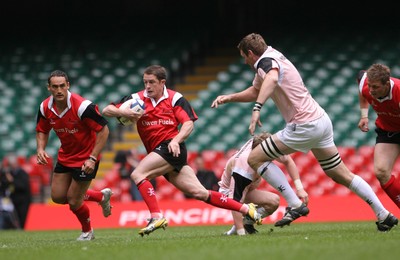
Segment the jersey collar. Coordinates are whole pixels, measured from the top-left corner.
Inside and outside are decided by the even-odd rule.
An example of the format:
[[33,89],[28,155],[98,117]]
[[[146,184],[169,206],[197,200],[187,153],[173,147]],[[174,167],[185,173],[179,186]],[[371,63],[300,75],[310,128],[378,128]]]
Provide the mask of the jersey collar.
[[387,96],[386,96],[382,98],[376,98],[378,99],[375,99],[381,103],[387,100],[391,100],[393,95],[392,94],[394,83],[392,79],[390,79],[390,90]]
[[59,114],[55,111],[53,107],[54,101],[54,97],[52,96],[50,96],[50,99],[48,104],[48,108],[56,115],[60,118],[71,108],[71,93],[72,92],[68,91],[67,102],[67,107],[63,112]]
[[156,102],[154,98],[149,98],[146,89],[143,94],[144,96],[145,97],[150,99],[153,105],[154,106],[155,106],[163,100],[167,99],[169,96],[166,86],[164,84],[163,91],[163,96],[157,101]]

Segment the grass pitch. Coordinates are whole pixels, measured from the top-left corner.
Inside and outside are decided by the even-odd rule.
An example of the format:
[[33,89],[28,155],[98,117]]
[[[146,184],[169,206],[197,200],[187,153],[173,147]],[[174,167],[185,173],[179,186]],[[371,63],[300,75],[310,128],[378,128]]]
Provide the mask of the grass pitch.
[[269,224],[255,227],[260,231],[257,235],[239,236],[223,236],[222,233],[230,228],[230,226],[213,226],[169,227],[165,230],[158,230],[148,236],[140,237],[137,233],[139,229],[95,229],[96,240],[81,242],[75,240],[80,235],[80,230],[45,231],[0,231],[0,259],[25,259],[29,260],[42,259],[142,259],[205,259],[209,260],[238,259],[325,259],[364,259],[400,259],[400,227],[396,227],[389,232],[385,233],[378,232],[373,222],[343,222],[339,223],[293,223],[290,227],[276,228]]

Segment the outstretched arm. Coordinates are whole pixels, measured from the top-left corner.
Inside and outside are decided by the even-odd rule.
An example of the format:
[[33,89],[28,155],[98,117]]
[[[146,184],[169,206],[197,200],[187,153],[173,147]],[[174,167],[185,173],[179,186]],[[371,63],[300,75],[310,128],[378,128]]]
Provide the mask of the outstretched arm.
[[226,103],[233,102],[254,102],[257,98],[259,91],[251,85],[250,87],[240,92],[218,96],[212,103],[211,107],[214,108],[218,108],[218,106]]

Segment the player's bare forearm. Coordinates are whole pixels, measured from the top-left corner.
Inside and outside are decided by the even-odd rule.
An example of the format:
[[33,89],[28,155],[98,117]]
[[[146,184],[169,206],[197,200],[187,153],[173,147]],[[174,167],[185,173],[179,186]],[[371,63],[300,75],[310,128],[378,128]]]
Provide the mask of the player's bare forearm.
[[181,143],[187,139],[190,135],[192,132],[194,128],[194,124],[193,121],[190,120],[183,123],[177,136],[174,137],[173,140],[179,143]]
[[259,91],[255,88],[252,86],[240,92],[231,94],[231,102],[253,102],[256,100],[259,93]]
[[49,137],[49,133],[38,132],[36,133],[37,149],[37,163],[40,165],[44,165],[48,164],[48,163],[47,159],[51,157],[46,153],[45,149],[47,145]]
[[369,108],[369,104],[367,100],[365,98],[360,92],[359,95],[359,101],[360,109],[367,109]]
[[37,132],[36,135],[37,147],[37,151],[44,151],[47,145],[49,137],[49,134],[46,134],[42,132]]
[[218,96],[212,103],[211,108],[216,108],[220,105],[227,103],[236,102],[252,102],[256,100],[258,95],[258,90],[252,86],[242,91],[241,92]]
[[103,149],[107,141],[109,134],[109,129],[107,125],[106,125],[97,133],[96,138],[96,140],[95,145],[92,151],[91,155],[95,157],[99,157],[98,156]]
[[110,117],[119,117],[124,115],[121,115],[121,110],[116,107],[117,106],[112,105],[108,105],[102,110],[102,114],[105,116]]

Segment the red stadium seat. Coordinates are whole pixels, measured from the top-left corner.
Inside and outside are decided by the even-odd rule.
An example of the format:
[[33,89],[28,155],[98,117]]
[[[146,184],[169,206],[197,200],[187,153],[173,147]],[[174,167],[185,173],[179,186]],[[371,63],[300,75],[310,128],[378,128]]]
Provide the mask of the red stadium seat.
[[342,159],[347,157],[350,156],[354,155],[356,153],[356,149],[354,147],[338,146],[337,148],[340,155]]
[[222,159],[226,156],[225,155],[224,151],[210,150],[203,150],[201,154],[203,158],[205,168],[208,169],[212,170],[214,167],[217,161]]
[[365,159],[369,161],[373,161],[374,149],[374,147],[372,146],[362,146],[358,148],[357,153],[364,157]]
[[231,149],[226,152],[225,157],[229,159],[231,157],[239,151],[236,149]]
[[120,195],[120,202],[130,202],[132,201],[132,197],[130,193],[125,191],[122,191]]
[[350,156],[346,157],[347,159],[345,162],[347,166],[350,170],[351,171],[356,173],[362,170],[362,169],[365,165],[366,160],[363,156],[356,153]]
[[309,154],[303,154],[295,156],[297,157],[292,157],[298,169],[301,176],[303,176],[304,173],[308,173],[313,166],[318,163],[311,153],[307,153]]
[[104,179],[107,183],[107,186],[118,186],[118,185],[120,181],[120,176],[118,170],[112,169],[105,174]]
[[106,185],[108,184],[106,180],[102,179],[94,179],[92,182],[91,187],[92,189],[97,190],[101,190],[109,186]]
[[325,190],[324,188],[317,185],[313,187],[308,190],[308,192],[309,196],[313,197],[314,196],[320,196],[325,195]]
[[30,176],[29,183],[30,183],[31,195],[34,196],[41,196],[42,188],[42,184],[40,178],[35,176]]
[[194,151],[188,151],[187,158],[188,164],[191,165],[192,165],[195,158],[197,158],[198,154],[198,152]]
[[342,185],[335,185],[335,188],[332,190],[331,194],[333,195],[346,196],[352,194],[352,191],[348,188]]
[[373,172],[371,172],[363,170],[364,171],[361,171],[354,174],[356,174],[362,178],[367,182],[369,183],[373,181],[374,176]]
[[128,179],[121,179],[119,185],[122,193],[125,192],[126,192],[130,193],[131,183],[132,182]]
[[228,158],[223,158],[219,160],[215,163],[215,164],[212,170],[213,170],[217,178],[220,179],[224,171],[226,164],[228,160]]

